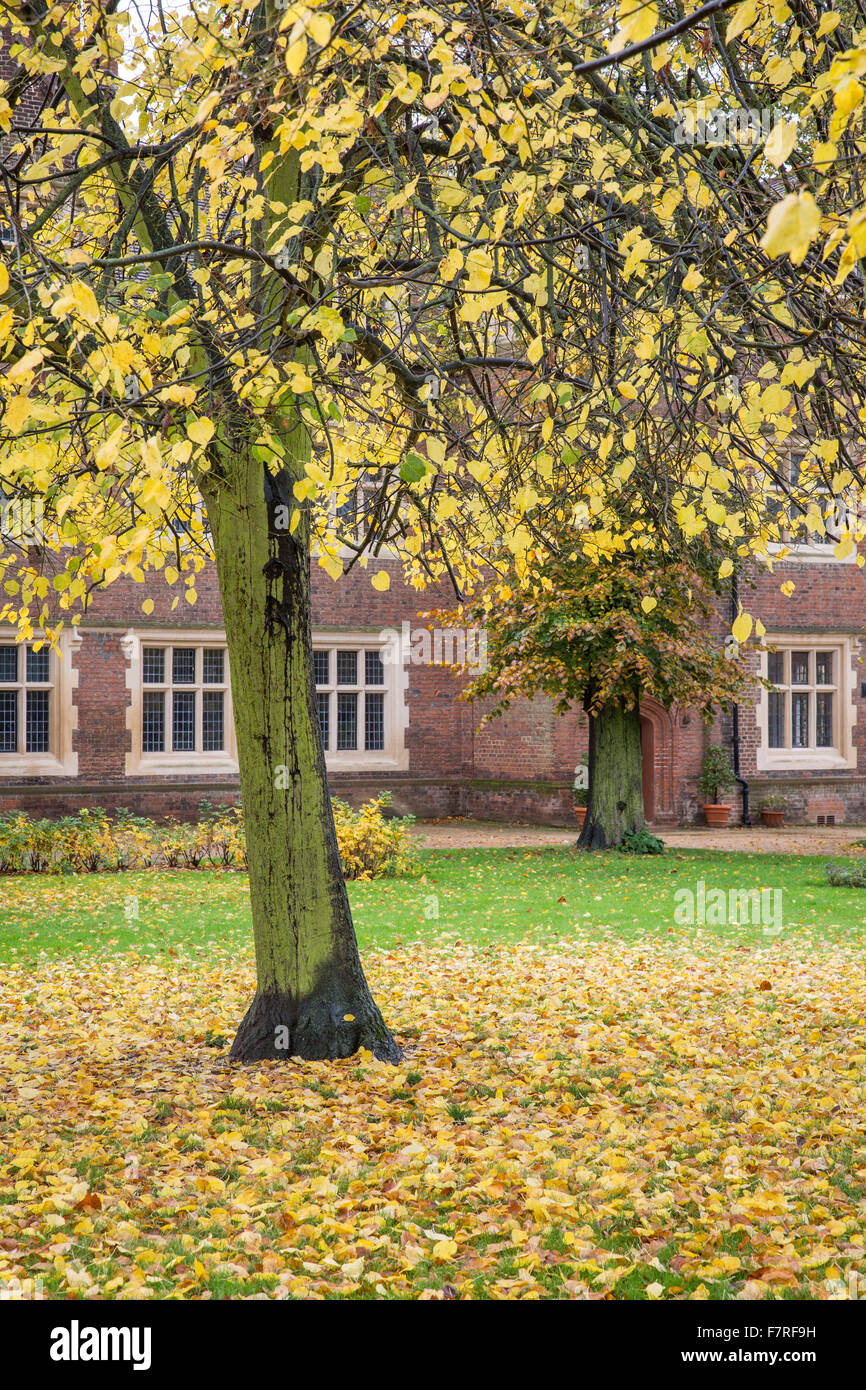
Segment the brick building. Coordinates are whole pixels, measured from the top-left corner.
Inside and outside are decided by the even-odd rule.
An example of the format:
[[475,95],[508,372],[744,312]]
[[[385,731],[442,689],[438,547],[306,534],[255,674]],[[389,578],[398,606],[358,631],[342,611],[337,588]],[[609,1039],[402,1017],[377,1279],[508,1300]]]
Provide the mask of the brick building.
[[[194,815],[201,799],[232,801],[239,793],[231,711],[231,687],[216,572],[210,565],[199,578],[196,605],[174,605],[178,591],[156,575],[144,586],[123,579],[95,596],[80,628],[63,634],[60,654],[18,646],[10,629],[0,629],[0,809],[59,814],[84,806],[125,807],[156,815]],[[520,703],[479,730],[482,709],[456,697],[460,686],[447,665],[449,638],[434,640],[419,612],[450,604],[449,593],[418,592],[403,585],[397,561],[391,560],[391,590],[377,593],[361,571],[335,583],[315,566],[313,608],[317,695],[332,791],[356,802],[387,787],[398,810],[428,817],[455,815],[572,824],[572,788],[575,767],[586,758],[588,723],[582,711],[558,717],[546,697]],[[866,684],[862,684],[866,577],[851,560],[835,561],[830,547],[812,546],[743,593],[745,606],[762,617],[775,650],[756,659],[777,688],[769,692],[756,686],[754,703],[738,708],[739,762],[754,807],[768,791],[784,792],[791,821],[866,822]],[[697,781],[707,741],[733,746],[734,720],[726,713],[710,730],[688,709],[667,711],[651,702],[641,706],[647,819],[660,826],[702,820]],[[784,578],[794,578],[796,591],[787,599],[778,588]],[[407,660],[394,659],[404,623]],[[140,608],[145,594],[155,601],[146,619]],[[728,626],[720,614],[717,625],[720,643]],[[727,797],[740,810],[740,788]]]

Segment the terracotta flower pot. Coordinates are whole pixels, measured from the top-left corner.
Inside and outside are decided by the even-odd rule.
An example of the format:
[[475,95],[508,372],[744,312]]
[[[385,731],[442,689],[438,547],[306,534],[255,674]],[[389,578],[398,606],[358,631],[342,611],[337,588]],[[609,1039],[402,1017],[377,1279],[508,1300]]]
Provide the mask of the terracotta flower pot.
[[726,805],[712,804],[703,806],[704,815],[705,815],[707,826],[720,827],[727,825],[731,807]]
[[762,809],[760,813],[763,824],[769,827],[779,827],[783,825],[785,813],[783,809],[779,810]]
[[587,813],[587,806],[575,806],[575,813],[577,820],[578,828],[582,829]]

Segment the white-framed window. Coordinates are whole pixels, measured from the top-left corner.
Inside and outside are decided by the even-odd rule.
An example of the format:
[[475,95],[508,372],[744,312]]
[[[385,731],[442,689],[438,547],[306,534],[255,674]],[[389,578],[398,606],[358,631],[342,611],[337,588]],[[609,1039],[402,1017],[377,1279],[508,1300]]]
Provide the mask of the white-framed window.
[[76,775],[77,755],[72,752],[72,734],[78,712],[72,708],[71,692],[77,683],[77,673],[71,672],[71,652],[79,640],[77,632],[62,633],[59,652],[43,642],[17,643],[14,630],[0,629],[0,778],[10,775],[36,776]]
[[856,563],[856,546],[843,562],[837,562],[833,550],[849,526],[849,510],[845,496],[834,496],[829,488],[812,480],[808,486],[808,494],[818,504],[825,526],[825,534],[805,529],[803,520],[812,507],[802,505],[792,497],[788,488],[796,495],[806,484],[804,472],[807,455],[805,448],[793,448],[780,466],[785,485],[776,489],[769,508],[772,519],[779,524],[779,540],[770,544],[768,549],[771,554],[786,552],[781,558],[796,560],[817,560],[836,563]]
[[[344,501],[335,510],[335,522],[357,541],[366,539],[370,531],[382,488],[383,478],[377,469],[361,471]],[[382,522],[387,514],[387,500],[382,503],[383,509]]]
[[[132,744],[126,760],[126,775],[221,772],[234,774],[238,769],[227,649],[223,632],[154,630],[127,633],[123,643],[128,658],[127,685],[132,695],[126,716]],[[336,770],[394,770],[408,767],[408,752],[405,747],[405,667],[382,659],[388,645],[381,633],[332,631],[313,635],[316,702],[327,767]]]
[[762,654],[762,673],[771,686],[762,690],[759,708],[760,742],[758,753],[758,770],[832,767],[857,766],[852,734],[856,713],[853,702],[854,685],[850,639],[801,636],[771,638],[765,639],[770,649]]
[[223,632],[158,631],[129,633],[123,641],[130,664],[126,681],[133,694],[128,715],[132,746],[127,758],[127,773],[237,772],[228,653]]
[[323,504],[329,508],[329,517],[339,537],[338,553],[348,558],[356,556],[358,543],[364,543],[367,554],[374,550],[378,558],[394,558],[397,554],[394,543],[400,528],[403,504],[399,507],[396,516],[392,515],[398,481],[389,478],[384,468],[371,467],[354,471],[351,487],[337,507],[333,499]]
[[409,765],[404,735],[406,720],[405,693],[405,668],[387,659],[386,642],[380,633],[319,633],[313,635],[313,656],[317,714],[327,766],[337,769],[396,768]]
[[50,648],[45,645],[2,643],[0,647],[0,754],[50,753],[50,729],[52,708],[55,698]]

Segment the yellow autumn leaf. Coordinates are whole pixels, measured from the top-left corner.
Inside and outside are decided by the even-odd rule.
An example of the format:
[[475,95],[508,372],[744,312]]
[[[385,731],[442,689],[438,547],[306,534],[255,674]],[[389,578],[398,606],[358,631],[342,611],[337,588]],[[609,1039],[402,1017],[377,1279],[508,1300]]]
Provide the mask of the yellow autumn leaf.
[[387,591],[390,587],[390,575],[384,570],[379,570],[371,577],[371,584],[373,588],[379,591]]
[[118,436],[115,434],[98,446],[95,451],[94,457],[98,469],[103,470],[107,469],[117,460],[120,450]]
[[332,579],[336,580],[342,577],[343,573],[343,562],[338,556],[327,554],[321,557],[319,562],[321,566]]
[[458,1246],[457,1242],[451,1239],[443,1239],[434,1243],[432,1250],[432,1255],[434,1259],[440,1262],[446,1262],[451,1260],[458,1251]]
[[761,410],[766,414],[778,414],[787,409],[792,400],[791,393],[776,383],[771,383],[762,393],[760,398]]
[[798,128],[796,121],[781,119],[775,122],[771,132],[765,143],[764,152],[765,156],[776,168],[780,168],[789,157],[797,141]]
[[640,42],[654,33],[658,24],[658,7],[654,0],[621,0],[618,11],[619,29],[608,44],[611,51],[617,51],[626,46]]
[[288,46],[285,56],[285,65],[290,75],[294,77],[298,76],[302,69],[306,60],[308,48],[307,36],[303,35]]
[[42,349],[35,348],[30,350],[20,358],[14,361],[6,373],[6,382],[16,381],[39,367],[45,358]]
[[854,551],[854,542],[850,532],[845,532],[835,546],[833,552],[836,559],[843,560]]
[[853,74],[849,74],[835,87],[834,98],[835,109],[841,116],[846,116],[861,106],[863,101],[863,88],[861,84]]
[[641,601],[641,607],[644,612],[648,614],[656,608],[658,602],[656,598],[647,594]]
[[818,235],[821,219],[820,211],[811,193],[807,191],[790,194],[773,207],[768,217],[766,230],[760,244],[771,258],[787,253],[795,266],[801,264],[812,241]]
[[757,17],[757,8],[755,0],[746,0],[746,2],[738,6],[728,24],[725,37],[728,44],[729,44],[755,22]]
[[745,643],[749,638],[752,632],[753,622],[751,615],[745,611],[741,611],[732,623],[731,631],[734,638],[740,644]]
[[90,287],[82,282],[74,281],[54,303],[53,310],[56,315],[62,316],[74,310],[88,323],[94,323],[100,318],[100,309],[94,293]]
[[467,286],[470,291],[482,291],[488,289],[493,271],[493,262],[491,254],[479,248],[473,248],[466,257]]
[[312,13],[306,21],[307,32],[316,44],[322,47],[327,45],[330,39],[334,20],[329,15],[318,13]]
[[201,417],[187,426],[187,435],[197,444],[204,447],[214,435],[215,428],[213,422],[209,419],[205,417]]
[[11,397],[5,407],[3,414],[3,425],[13,434],[18,434],[29,417],[33,407],[33,402],[28,396],[19,394]]
[[40,1152],[38,1148],[29,1147],[22,1150],[11,1161],[10,1167],[20,1171],[29,1168],[39,1156]]
[[462,269],[464,261],[463,253],[457,247],[452,247],[444,258],[440,261],[438,271],[440,279],[447,283],[451,282]]

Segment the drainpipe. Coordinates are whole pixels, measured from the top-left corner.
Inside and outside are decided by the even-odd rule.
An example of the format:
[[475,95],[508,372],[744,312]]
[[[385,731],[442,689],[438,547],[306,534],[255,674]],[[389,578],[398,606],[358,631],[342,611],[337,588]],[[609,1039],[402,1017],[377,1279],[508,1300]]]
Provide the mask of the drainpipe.
[[[749,789],[749,782],[740,774],[740,726],[739,719],[740,711],[738,703],[734,702],[732,713],[732,739],[733,767],[735,778],[740,787],[742,802],[742,826],[748,828],[750,824]],[[739,602],[737,574],[735,569],[732,584],[731,600],[732,616],[732,623],[739,610]]]

